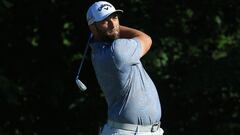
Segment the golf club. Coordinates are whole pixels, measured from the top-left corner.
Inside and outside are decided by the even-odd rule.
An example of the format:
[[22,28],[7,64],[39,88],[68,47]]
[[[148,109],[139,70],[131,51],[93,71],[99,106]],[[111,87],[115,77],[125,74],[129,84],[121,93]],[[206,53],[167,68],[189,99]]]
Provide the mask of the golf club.
[[83,63],[87,53],[89,45],[89,43],[93,35],[92,33],[91,33],[88,40],[85,48],[83,57],[80,64],[76,78],[76,83],[79,88],[81,91],[84,91],[88,88],[79,80],[79,76]]

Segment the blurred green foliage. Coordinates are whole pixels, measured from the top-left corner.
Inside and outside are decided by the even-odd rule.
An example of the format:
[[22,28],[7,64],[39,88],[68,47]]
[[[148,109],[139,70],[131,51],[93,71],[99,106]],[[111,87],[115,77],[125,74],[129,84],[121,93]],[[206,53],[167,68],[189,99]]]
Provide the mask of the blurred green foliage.
[[[240,17],[240,2],[236,0],[225,1],[221,0],[185,1],[164,0],[160,1],[154,0],[145,1],[141,0],[115,1],[109,1],[117,7],[124,10],[124,15],[120,17],[120,22],[125,25],[139,29],[150,35],[153,40],[153,45],[150,51],[142,60],[145,67],[158,89],[163,111],[162,120],[162,127],[167,135],[205,134],[210,135],[238,135],[240,131],[239,107],[240,99]],[[74,80],[89,33],[85,17],[86,9],[95,1],[84,1],[48,0],[34,1],[0,0],[0,7],[0,89],[0,135],[40,135],[45,134],[90,135],[97,134],[98,127],[105,123],[107,110],[106,103],[96,80],[89,56],[88,56],[81,73],[81,79],[89,87],[87,92],[81,93],[76,86]]]

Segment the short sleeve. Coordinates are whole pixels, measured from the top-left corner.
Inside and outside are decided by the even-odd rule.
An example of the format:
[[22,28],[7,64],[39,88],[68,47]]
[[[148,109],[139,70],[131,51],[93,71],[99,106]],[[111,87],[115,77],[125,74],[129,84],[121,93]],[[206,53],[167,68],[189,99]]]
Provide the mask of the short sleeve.
[[134,39],[118,39],[113,42],[112,47],[112,51],[115,64],[119,67],[117,68],[119,68],[124,65],[132,65],[140,63],[141,53],[141,48],[140,41],[136,38],[132,38]]

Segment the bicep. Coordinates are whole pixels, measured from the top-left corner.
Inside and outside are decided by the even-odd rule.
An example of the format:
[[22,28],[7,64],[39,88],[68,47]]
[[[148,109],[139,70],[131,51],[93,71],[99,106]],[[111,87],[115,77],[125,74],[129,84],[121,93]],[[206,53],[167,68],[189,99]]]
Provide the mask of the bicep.
[[138,38],[140,42],[141,46],[141,57],[145,55],[149,50],[152,44],[152,42],[151,37],[145,34],[146,35],[141,35],[135,38]]
[[148,51],[150,48],[152,44],[152,42],[151,37],[146,34],[143,32],[139,30],[132,28],[124,26],[121,25],[120,28],[120,37],[123,38],[127,38],[129,39],[134,38],[138,38],[140,42],[141,48],[142,48],[141,51],[141,57],[145,55]]
[[113,52],[115,61],[119,66],[126,65],[132,65],[136,64],[140,62],[141,54],[141,48],[140,41],[136,38],[132,39],[128,39],[118,40],[117,42],[113,43]]

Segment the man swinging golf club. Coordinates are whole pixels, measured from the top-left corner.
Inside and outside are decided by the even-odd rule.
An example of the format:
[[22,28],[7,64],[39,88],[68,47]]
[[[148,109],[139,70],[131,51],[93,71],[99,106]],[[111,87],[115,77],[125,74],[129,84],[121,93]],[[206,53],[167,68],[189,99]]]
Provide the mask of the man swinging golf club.
[[146,54],[150,48],[152,43],[151,38],[146,34],[138,30],[120,25],[118,16],[124,12],[121,10],[116,10],[114,6],[108,2],[104,1],[99,1],[90,6],[87,12],[87,21],[89,28],[93,35],[92,39],[90,42],[92,62],[98,82],[105,96],[108,106],[108,119],[100,134],[103,135],[114,135],[118,134],[131,135],[162,135],[164,130],[160,127],[161,109],[158,93],[155,86],[143,67],[141,63],[140,58]]

